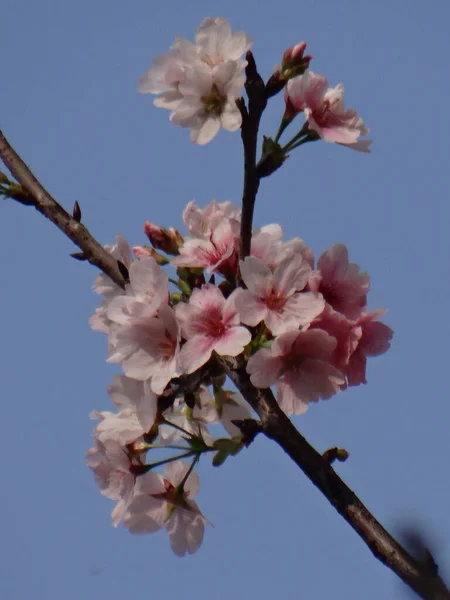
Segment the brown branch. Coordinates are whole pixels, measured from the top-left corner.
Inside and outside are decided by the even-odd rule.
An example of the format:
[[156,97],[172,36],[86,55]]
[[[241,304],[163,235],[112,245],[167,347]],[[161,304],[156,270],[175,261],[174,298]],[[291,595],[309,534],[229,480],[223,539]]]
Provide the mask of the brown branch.
[[112,279],[119,287],[124,287],[126,281],[116,260],[94,239],[85,226],[79,222],[78,215],[81,219],[81,211],[75,211],[75,216],[71,216],[45,189],[11,146],[0,130],[0,157],[8,169],[21,186],[26,195],[22,197],[17,197],[16,200],[25,205],[31,205],[51,221],[83,251],[75,257],[84,260],[97,267]]
[[244,186],[243,190],[240,241],[240,259],[242,260],[250,254],[254,206],[259,186],[259,178],[256,168],[257,139],[260,120],[263,112],[267,104],[267,100],[264,82],[258,72],[252,52],[248,52],[246,58],[248,63],[246,69],[246,82],[245,87],[248,98],[248,112],[242,102],[238,105],[241,111],[242,117],[241,135],[244,148]]
[[266,436],[276,442],[300,468],[362,539],[376,558],[388,567],[424,600],[450,600],[450,593],[435,569],[425,562],[420,562],[408,553],[382,526],[332,468],[329,461],[314,449],[298,431],[280,408],[270,389],[257,389],[253,386],[245,369],[245,362],[243,358],[217,357],[230,378],[261,419],[262,430]]

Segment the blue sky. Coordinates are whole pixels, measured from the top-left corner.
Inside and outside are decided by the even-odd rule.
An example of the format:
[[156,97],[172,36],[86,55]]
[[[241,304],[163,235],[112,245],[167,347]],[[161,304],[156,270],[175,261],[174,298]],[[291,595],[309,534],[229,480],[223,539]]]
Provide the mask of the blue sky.
[[[150,97],[136,94],[138,77],[151,66],[151,58],[166,51],[177,34],[191,39],[204,16],[226,16],[235,30],[244,29],[255,41],[253,49],[261,74],[267,78],[287,47],[304,39],[313,58],[310,69],[326,74],[331,84],[344,83],[346,105],[356,108],[372,130],[373,154],[368,156],[320,142],[295,151],[281,170],[262,183],[256,210],[255,225],[280,222],[288,239],[300,235],[318,255],[336,241],[346,242],[352,259],[371,275],[370,308],[388,307],[386,321],[396,332],[391,352],[369,363],[367,384],[315,406],[295,423],[320,451],[337,444],[350,451],[350,459],[336,469],[384,525],[395,533],[407,524],[420,524],[436,542],[442,567],[450,561],[448,437],[450,414],[448,390],[450,324],[448,158],[450,84],[448,74],[450,4],[446,2],[331,0],[275,3],[261,2],[143,2],[17,0],[2,7],[0,99],[2,130],[47,187],[66,208],[79,200],[86,225],[102,243],[112,243],[119,232],[133,244],[146,243],[141,229],[146,218],[161,225],[181,227],[181,211],[192,198],[203,206],[212,199],[240,201],[242,182],[242,151],[239,133],[222,132],[206,148],[192,145],[187,132],[170,124],[167,111],[154,108]],[[71,243],[34,211],[8,201],[1,204],[0,233],[4,292],[2,302],[2,430],[3,481],[0,508],[4,518],[1,537],[0,597],[5,600],[23,600],[29,597],[72,600],[137,596],[208,599],[253,598],[361,599],[400,598],[402,588],[280,449],[262,438],[220,469],[213,469],[207,459],[200,464],[201,490],[197,501],[212,523],[200,552],[183,560],[172,555],[165,533],[137,538],[110,525],[111,502],[99,495],[83,457],[91,442],[90,410],[110,407],[105,389],[116,369],[105,364],[106,342],[101,334],[90,332],[87,320],[99,302],[90,290],[96,270],[69,258]],[[261,132],[273,136],[283,109],[281,97],[272,101],[264,117]]]

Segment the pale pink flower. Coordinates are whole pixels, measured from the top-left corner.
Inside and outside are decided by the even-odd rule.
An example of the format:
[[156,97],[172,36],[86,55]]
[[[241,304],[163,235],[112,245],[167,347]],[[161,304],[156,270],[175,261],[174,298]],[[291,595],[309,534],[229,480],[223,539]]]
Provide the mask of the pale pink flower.
[[221,127],[233,132],[241,126],[241,115],[235,101],[240,96],[245,80],[244,69],[247,62],[240,57],[248,50],[252,43],[242,31],[233,35],[226,19],[207,18],[202,22],[197,31],[195,45],[181,38],[177,39],[168,54],[155,59],[154,65],[140,80],[139,91],[143,93],[162,94],[153,102],[158,106],[171,110],[171,120],[179,125],[191,128],[191,140],[199,144],[205,144],[213,138]]
[[121,446],[132,444],[151,429],[155,421],[157,410],[157,396],[151,391],[149,382],[136,381],[124,376],[114,376],[112,385],[108,389],[108,393],[112,401],[119,410],[118,413],[105,412],[93,414],[94,418],[101,418],[100,422],[96,428],[96,436],[101,442],[105,443],[109,440],[117,441]]
[[155,315],[162,303],[167,301],[168,297],[168,277],[161,267],[157,265],[156,261],[151,257],[143,257],[143,258],[131,264],[129,270],[130,283],[126,285],[125,291],[120,295],[115,296],[108,306],[107,315],[110,321],[122,325],[128,323],[135,318],[149,317]]
[[283,334],[275,339],[270,349],[262,348],[249,359],[247,366],[247,371],[253,384],[259,388],[267,388],[277,382],[277,401],[286,414],[300,414],[306,411],[309,402],[316,402],[320,399],[327,399],[339,392],[345,381],[342,373],[331,364],[332,356],[336,346],[336,340],[323,330],[309,330],[301,332],[294,331]]
[[314,263],[314,256],[310,247],[301,238],[296,238],[283,242],[281,241],[283,233],[281,226],[277,224],[272,224],[263,227],[253,232],[251,243],[251,256],[258,258],[273,271],[279,264],[289,256],[299,254],[313,269]]
[[365,308],[370,284],[368,273],[360,273],[358,264],[349,263],[347,248],[342,244],[335,244],[320,256],[317,266],[317,271],[312,273],[309,284],[311,291],[321,294],[334,310],[342,313],[350,319],[357,319]]
[[242,121],[241,113],[236,103],[236,99],[240,97],[245,80],[245,75],[237,61],[228,61],[213,68],[186,67],[183,81],[179,84],[178,89],[182,97],[177,106],[172,108],[171,121],[178,125],[191,128],[190,139],[201,146],[213,140],[221,127],[232,132],[240,128]]
[[262,320],[274,336],[281,334],[308,324],[323,311],[325,304],[322,296],[309,292],[298,293],[306,287],[311,271],[311,267],[299,254],[285,258],[276,268],[273,273],[262,261],[255,257],[248,257],[240,263],[240,272],[247,289],[239,291],[236,300],[236,305],[242,322],[251,326],[257,326]]
[[116,332],[113,345],[107,362],[121,363],[125,374],[131,378],[142,381],[148,380],[152,391],[156,394],[161,394],[171,379],[179,375],[177,368],[177,357],[180,339],[178,326],[173,309],[163,302],[159,308],[156,316],[146,316],[133,319],[128,323],[120,327]]
[[238,208],[234,206],[231,201],[227,201],[220,203],[214,198],[204,209],[200,209],[194,201],[189,202],[183,212],[183,221],[191,236],[195,238],[200,238],[210,240],[211,235],[220,223],[225,220],[231,220],[240,221],[240,213]]
[[360,136],[367,135],[369,131],[362,120],[353,109],[345,109],[343,99],[344,87],[340,84],[334,88],[328,88],[328,82],[325,76],[314,73],[308,70],[303,74],[289,80],[285,89],[286,112],[285,118],[292,119],[296,113],[303,111],[310,130],[315,132],[325,141],[338,143],[363,152],[369,152],[370,140],[359,140]]
[[[89,318],[89,322],[93,330],[108,333],[111,322],[107,315],[109,305],[113,298],[124,293],[122,288],[113,282],[106,274],[102,273],[96,277],[93,285],[93,289],[95,293],[103,295],[104,298],[100,307],[96,309],[95,314]],[[117,242],[114,246],[106,245],[105,250],[111,254],[116,260],[121,261],[128,270],[132,262],[131,250],[126,240],[121,235],[116,235]]]
[[225,276],[235,273],[237,267],[239,238],[239,223],[235,220],[224,217],[219,221],[217,225],[212,231],[208,239],[200,238],[195,238],[187,239],[179,250],[179,255],[170,262],[175,266],[187,266],[204,268],[209,272],[215,271]]
[[392,329],[377,320],[386,312],[382,308],[369,313],[363,314],[357,321],[356,326],[360,328],[361,333],[359,342],[354,352],[350,357],[346,373],[348,385],[353,386],[367,383],[365,374],[366,368],[367,357],[381,355],[389,349],[393,333]]
[[119,524],[133,496],[135,482],[136,478],[133,472],[133,465],[139,463],[139,457],[134,457],[132,461],[128,452],[117,441],[109,440],[103,443],[97,439],[95,447],[89,449],[86,455],[88,465],[94,473],[94,478],[100,489],[101,494],[113,500],[118,501],[111,514],[113,523],[115,527]]
[[251,340],[251,333],[244,327],[240,326],[239,316],[235,304],[236,290],[225,300],[220,290],[212,285],[206,284],[200,289],[195,289],[189,300],[189,304],[178,304],[175,309],[177,319],[181,327],[182,335],[187,341],[181,349],[179,356],[179,364],[184,373],[192,373],[208,361],[213,351],[220,355],[237,356]]
[[189,467],[180,461],[175,461],[167,465],[164,477],[153,472],[149,472],[139,477],[136,484],[134,497],[128,508],[124,521],[125,526],[133,533],[138,534],[152,533],[164,527],[169,532],[171,548],[176,555],[183,556],[187,553],[192,554],[198,550],[203,540],[205,525],[209,522],[201,513],[197,505],[191,498],[197,494],[199,489],[199,478],[193,471],[184,483],[183,488],[179,487],[187,473]]

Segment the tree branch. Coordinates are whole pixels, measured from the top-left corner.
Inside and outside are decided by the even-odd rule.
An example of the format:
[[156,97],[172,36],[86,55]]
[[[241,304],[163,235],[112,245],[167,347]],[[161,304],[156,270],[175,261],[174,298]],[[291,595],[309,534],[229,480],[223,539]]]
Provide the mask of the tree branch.
[[78,215],[72,216],[48,193],[24,162],[11,146],[0,130],[0,157],[7,168],[22,187],[21,195],[15,199],[25,205],[31,205],[51,221],[83,251],[74,257],[87,261],[97,267],[112,279],[119,287],[124,287],[127,281],[122,273],[117,261],[94,239],[85,226],[76,219]]
[[260,180],[256,168],[257,141],[259,125],[262,114],[267,104],[267,100],[264,82],[258,72],[253,55],[249,50],[246,56],[247,62],[245,87],[248,98],[248,112],[242,102],[239,106],[242,116],[241,136],[244,148],[244,181],[240,236],[240,259],[242,260],[250,254],[254,206]]
[[245,362],[242,356],[237,358],[217,357],[232,381],[259,416],[263,433],[278,444],[300,468],[362,539],[375,557],[388,567],[424,600],[450,600],[450,592],[438,574],[426,561],[422,563],[410,555],[382,526],[332,468],[329,461],[314,449],[298,431],[281,409],[270,389],[258,389],[253,386],[245,368]]

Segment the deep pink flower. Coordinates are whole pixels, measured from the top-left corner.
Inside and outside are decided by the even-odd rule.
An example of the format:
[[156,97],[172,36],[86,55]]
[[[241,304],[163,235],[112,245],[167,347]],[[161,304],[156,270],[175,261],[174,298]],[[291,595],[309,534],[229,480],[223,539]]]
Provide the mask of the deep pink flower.
[[310,290],[316,293],[320,292],[333,309],[354,320],[360,316],[366,305],[369,288],[369,277],[367,273],[360,273],[358,264],[349,263],[347,248],[342,244],[335,244],[330,249],[323,253],[319,259],[316,272],[312,272],[309,283]]
[[315,132],[325,141],[338,143],[363,152],[369,152],[370,140],[359,140],[360,136],[367,135],[369,131],[362,120],[353,109],[345,109],[343,99],[344,88],[341,83],[334,88],[328,88],[328,82],[325,76],[314,73],[307,70],[305,73],[288,81],[285,90],[286,111],[284,119],[291,120],[298,112],[303,111],[310,130]]
[[358,345],[350,358],[346,373],[348,385],[353,386],[363,383],[367,383],[365,373],[366,369],[367,357],[381,355],[389,349],[393,333],[392,329],[378,320],[385,312],[382,308],[361,316],[355,325],[361,329],[361,336]]
[[294,331],[283,334],[275,339],[270,349],[262,348],[248,360],[247,369],[253,384],[259,388],[266,388],[277,383],[277,401],[286,414],[301,414],[307,410],[309,402],[317,402],[320,398],[327,399],[339,392],[345,381],[342,373],[331,364],[332,356],[336,346],[336,340],[323,330],[309,330],[301,332]]
[[240,326],[239,316],[235,304],[236,290],[226,301],[220,290],[212,285],[206,284],[200,289],[194,289],[188,304],[179,303],[176,307],[176,317],[181,327],[182,335],[187,341],[181,349],[179,356],[179,364],[184,373],[192,373],[208,361],[213,351],[221,355],[237,356],[251,340],[250,332],[244,327]]

